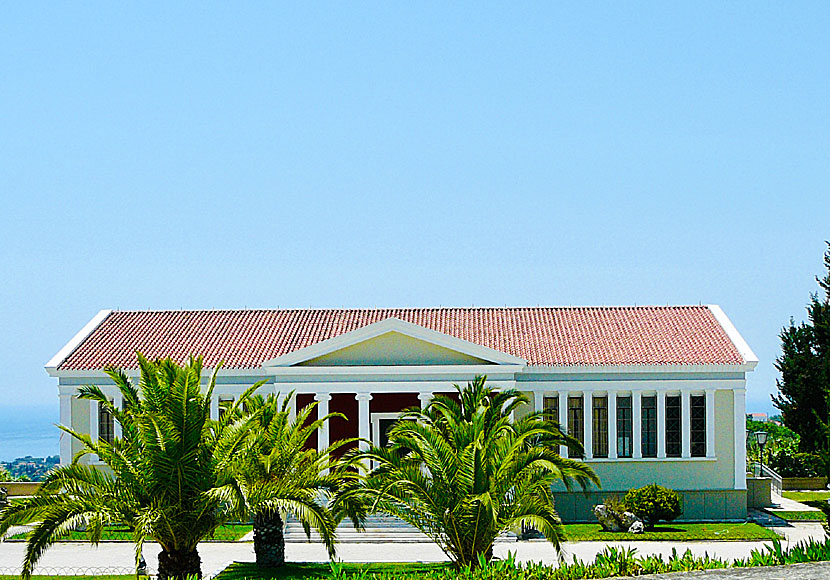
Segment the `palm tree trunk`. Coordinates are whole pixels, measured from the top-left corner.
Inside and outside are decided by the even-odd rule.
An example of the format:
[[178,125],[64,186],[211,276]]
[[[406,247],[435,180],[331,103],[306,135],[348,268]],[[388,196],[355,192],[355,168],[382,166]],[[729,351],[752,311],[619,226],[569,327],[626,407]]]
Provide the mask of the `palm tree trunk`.
[[192,552],[170,550],[162,549],[159,555],[157,580],[187,580],[188,576],[201,578],[201,560],[197,550],[195,548]]
[[256,562],[259,567],[275,568],[285,565],[285,548],[284,525],[279,513],[275,511],[265,511],[255,514],[253,521],[254,547],[256,558]]

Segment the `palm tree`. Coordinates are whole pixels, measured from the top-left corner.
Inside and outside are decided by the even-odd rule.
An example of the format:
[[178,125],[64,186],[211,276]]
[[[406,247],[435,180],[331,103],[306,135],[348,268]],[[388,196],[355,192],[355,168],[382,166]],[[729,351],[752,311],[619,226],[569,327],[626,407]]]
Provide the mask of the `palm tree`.
[[511,415],[528,401],[517,390],[496,391],[486,386],[486,377],[478,377],[465,388],[455,385],[460,402],[438,394],[424,410],[416,408],[408,409],[388,433],[389,444],[384,448],[374,447],[351,455],[354,460],[375,466],[365,477],[346,486],[340,497],[363,502],[369,512],[381,512],[398,517],[419,529],[437,543],[456,566],[477,566],[481,555],[488,561],[492,556],[493,544],[499,534],[526,524],[535,528],[558,550],[564,536],[561,522],[554,508],[551,486],[561,479],[569,490],[575,482],[584,488],[590,483],[599,484],[598,478],[586,464],[559,456],[558,445],[567,445],[581,452],[581,446],[540,413],[534,412],[514,421]]
[[[96,401],[108,411],[121,426],[123,436],[110,443],[64,427],[59,427],[83,444],[83,449],[71,464],[57,468],[47,476],[36,495],[5,510],[0,518],[0,538],[14,524],[38,522],[29,536],[23,563],[23,577],[28,578],[37,562],[47,548],[74,529],[85,527],[92,543],[97,545],[107,524],[121,524],[130,528],[136,547],[136,563],[140,560],[143,545],[147,540],[160,543],[158,579],[184,579],[190,575],[201,576],[201,563],[197,548],[198,542],[212,535],[222,523],[243,513],[243,506],[234,502],[233,488],[225,473],[246,441],[247,423],[235,411],[262,383],[252,386],[235,402],[234,411],[219,421],[210,420],[210,402],[219,366],[214,370],[204,396],[201,391],[202,358],[191,358],[183,368],[169,359],[152,362],[137,354],[141,375],[137,388],[122,371],[110,368],[105,371],[122,393],[124,409],[115,407],[96,385],[80,388],[79,398]],[[94,454],[110,469],[106,470],[78,462],[81,456]]]
[[312,420],[311,415],[315,413],[316,403],[304,406],[292,420],[288,411],[290,395],[282,401],[275,395],[262,396],[254,395],[246,404],[245,411],[253,415],[254,421],[245,445],[233,469],[233,477],[240,495],[239,500],[253,517],[254,529],[254,549],[258,566],[273,568],[285,565],[284,513],[291,514],[300,521],[309,537],[312,528],[318,532],[331,557],[335,554],[334,545],[337,522],[326,505],[332,495],[350,475],[345,470],[345,466],[335,458],[335,452],[352,440],[339,441],[321,452],[308,446],[309,438],[332,417],[342,415],[334,413]]

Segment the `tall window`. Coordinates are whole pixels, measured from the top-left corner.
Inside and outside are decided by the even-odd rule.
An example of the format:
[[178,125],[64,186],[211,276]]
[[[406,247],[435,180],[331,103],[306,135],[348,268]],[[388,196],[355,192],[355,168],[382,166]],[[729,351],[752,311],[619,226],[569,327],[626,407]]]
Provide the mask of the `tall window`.
[[111,443],[114,441],[114,418],[111,412],[100,402],[98,404],[98,439]]
[[543,411],[546,418],[551,421],[559,423],[559,400],[558,396],[553,396],[551,397],[544,397],[543,402]]
[[667,457],[681,457],[681,400],[680,396],[666,396],[666,420],[665,424],[666,452]]
[[632,413],[632,400],[630,396],[617,397],[617,440],[616,444],[618,457],[623,458],[628,458],[632,457],[633,434],[632,433],[633,428]]
[[657,457],[657,400],[656,396],[644,396],[641,400],[641,407],[642,411],[641,416],[642,430],[641,428],[642,457]]
[[[584,443],[584,414],[583,399],[580,395],[579,397],[568,397],[568,433],[581,443]],[[568,452],[568,457],[578,457],[577,453],[569,447]]]
[[231,397],[219,397],[218,406],[219,415],[218,419],[222,419],[227,412],[231,409],[234,403],[234,399]]
[[691,438],[690,444],[691,456],[696,457],[704,457],[706,454],[706,400],[705,395],[693,395],[690,400]]
[[592,397],[592,447],[593,457],[608,457],[608,401],[607,397]]

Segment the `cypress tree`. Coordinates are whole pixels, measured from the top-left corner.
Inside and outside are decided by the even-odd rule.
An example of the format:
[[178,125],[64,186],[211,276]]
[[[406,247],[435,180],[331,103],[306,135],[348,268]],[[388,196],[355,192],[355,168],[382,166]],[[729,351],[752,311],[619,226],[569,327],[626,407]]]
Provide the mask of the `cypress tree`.
[[[823,298],[819,293],[812,294],[807,309],[807,322],[796,324],[791,318],[789,326],[781,331],[782,352],[775,365],[781,374],[777,384],[779,395],[773,397],[773,403],[781,411],[784,425],[800,435],[800,452],[824,455],[830,454],[830,422],[828,402],[830,398],[830,242],[823,258],[828,273],[822,278],[816,278],[824,294]],[[830,472],[830,465],[826,465],[825,470]]]

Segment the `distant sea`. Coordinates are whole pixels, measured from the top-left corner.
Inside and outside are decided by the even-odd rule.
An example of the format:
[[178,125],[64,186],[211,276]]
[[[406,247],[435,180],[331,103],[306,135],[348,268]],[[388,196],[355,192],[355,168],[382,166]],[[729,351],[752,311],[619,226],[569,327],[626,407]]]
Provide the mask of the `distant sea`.
[[54,405],[34,406],[4,405],[0,406],[0,461],[9,461],[24,456],[43,457],[59,454],[59,440],[60,432],[55,426],[59,421],[59,410],[57,400]]

